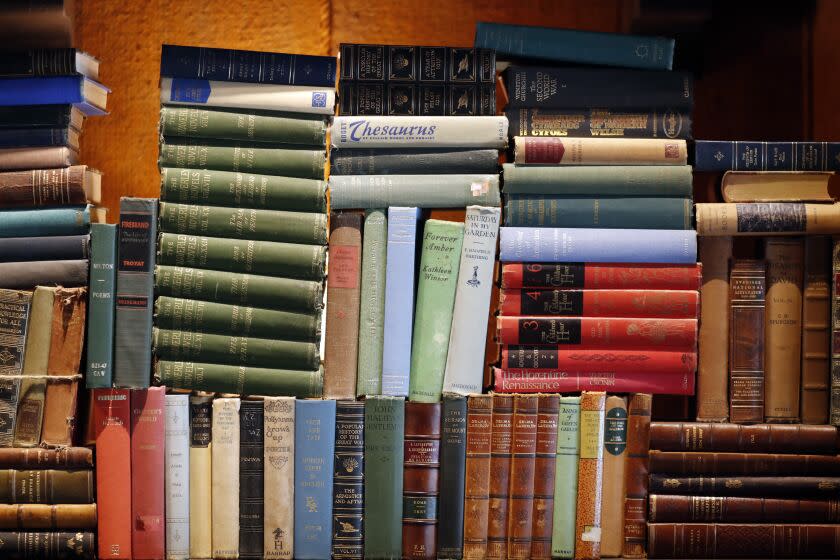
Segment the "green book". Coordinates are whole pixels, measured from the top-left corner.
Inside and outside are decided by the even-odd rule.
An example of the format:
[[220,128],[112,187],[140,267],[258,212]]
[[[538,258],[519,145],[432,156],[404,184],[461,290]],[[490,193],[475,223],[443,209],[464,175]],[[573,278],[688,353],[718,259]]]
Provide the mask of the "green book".
[[604,196],[677,197],[688,198],[692,197],[692,166],[650,165],[628,166],[524,166],[507,163],[503,165],[504,188],[505,194],[535,194],[577,196]]
[[164,232],[255,240],[324,245],[327,240],[327,216],[323,213],[297,212],[256,209],[236,207],[208,206],[161,202],[159,209],[159,230]]
[[575,541],[579,454],[580,444],[579,431],[580,409],[580,396],[561,396],[560,401],[556,455],[555,488],[552,539],[552,558],[574,558]]
[[301,115],[288,116],[251,110],[219,109],[209,109],[179,106],[162,106],[160,112],[160,135],[194,138],[220,139],[318,146],[324,146],[326,142],[326,121],[322,118],[305,118]]
[[158,251],[158,264],[184,266],[253,274],[319,280],[323,278],[326,258],[326,247],[322,246],[262,241],[245,240],[164,233],[159,236]]
[[280,396],[293,396],[301,398],[318,398],[322,395],[323,381],[323,370],[306,371],[284,370],[220,364],[159,360],[155,366],[155,379],[161,385],[173,388],[201,391],[247,395]]
[[286,340],[298,340],[307,341],[320,339],[321,315],[320,310],[309,313],[300,313],[234,305],[190,299],[159,296],[155,303],[155,314],[156,326],[164,329],[194,331],[215,334],[225,334],[250,337],[265,338],[277,337]]
[[214,170],[165,167],[161,169],[161,192],[160,197],[162,201],[226,206],[240,206],[253,208],[322,213],[326,211],[326,200],[327,182],[322,180]]
[[402,551],[403,489],[405,402],[402,397],[370,396],[365,401],[364,440],[365,475],[364,496],[364,558],[374,560],[401,559]]
[[317,369],[320,363],[319,345],[309,342],[294,341],[260,338],[229,336],[188,331],[153,328],[153,349],[157,357],[164,360],[201,362],[303,370]]
[[440,401],[451,327],[465,224],[433,219],[426,221],[423,234],[422,251],[418,279],[410,368],[409,399],[418,402],[436,403]]
[[117,226],[113,224],[96,223],[91,225],[90,246],[90,268],[88,306],[86,366],[86,389],[111,387],[112,383],[113,349],[114,345],[115,293],[117,254]]
[[357,396],[374,395],[381,394],[382,365],[384,332],[385,288],[387,237],[387,210],[367,210],[363,229],[362,268],[360,299],[360,314],[357,383]]
[[160,265],[155,267],[155,291],[156,295],[218,302],[239,305],[308,313],[321,309],[323,302],[323,287],[322,282],[288,278],[235,273],[186,267]]
[[505,226],[514,227],[610,228],[635,229],[692,229],[693,205],[691,198],[649,197],[606,197],[592,198],[529,194],[527,195],[508,195],[505,204]]
[[160,145],[159,167],[175,167],[232,171],[314,179],[323,179],[325,166],[325,150],[297,149],[285,149],[274,147],[256,147],[245,145],[220,146],[209,142],[192,141],[184,139],[177,139],[177,143],[170,143],[170,139],[162,138]]

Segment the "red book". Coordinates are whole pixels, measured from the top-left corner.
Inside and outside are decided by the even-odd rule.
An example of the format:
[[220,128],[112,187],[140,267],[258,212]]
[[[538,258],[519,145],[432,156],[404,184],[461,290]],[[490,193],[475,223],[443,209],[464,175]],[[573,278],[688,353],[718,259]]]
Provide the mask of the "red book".
[[656,318],[697,318],[699,311],[699,292],[692,290],[579,290],[557,289],[503,289],[500,294],[499,313],[505,316],[566,316]]
[[126,490],[131,487],[131,413],[130,389],[94,389],[92,393],[93,407],[93,423],[95,427],[97,498],[98,557],[104,559],[132,559],[132,514],[130,496]]
[[518,372],[494,368],[494,391],[501,393],[560,393],[584,391],[608,391],[616,393],[636,393],[641,392],[655,394],[693,395],[695,388],[695,373],[669,374],[641,372],[623,373],[571,373],[563,371],[531,372]]
[[558,345],[565,348],[572,347],[591,349],[601,348],[616,349],[674,349],[695,351],[697,346],[698,323],[696,319],[650,319],[599,317],[513,317],[499,316],[497,322],[497,339],[500,344],[523,345]]
[[132,429],[131,452],[132,478],[131,484],[132,494],[132,542],[135,560],[158,560],[164,558],[165,525],[164,520],[164,503],[165,387],[152,387],[147,389],[136,389],[131,391],[131,419]]
[[585,350],[567,349],[562,346],[546,347],[513,345],[502,347],[501,368],[507,370],[539,373],[563,371],[569,374],[587,373],[618,374],[646,372],[644,373],[675,374],[692,373],[696,370],[697,356],[695,352],[643,350]]
[[701,283],[701,265],[680,265],[645,263],[635,264],[587,263],[506,263],[502,267],[501,287],[505,289],[512,288],[608,289],[685,290],[699,290]]

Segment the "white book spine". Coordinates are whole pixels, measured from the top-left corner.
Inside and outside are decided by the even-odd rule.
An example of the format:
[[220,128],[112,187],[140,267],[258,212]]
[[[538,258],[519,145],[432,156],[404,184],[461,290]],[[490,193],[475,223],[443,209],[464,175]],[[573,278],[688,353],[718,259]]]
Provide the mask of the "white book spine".
[[317,87],[216,81],[199,79],[186,79],[161,77],[161,102],[165,104],[182,105],[192,105],[229,108],[283,111],[327,115],[333,115],[335,102],[335,93],[334,89]]
[[294,495],[295,397],[266,397],[264,403],[264,559],[293,559],[294,518],[293,511]]
[[460,147],[503,149],[506,145],[508,133],[508,122],[505,116],[457,116],[435,117],[409,116],[339,116],[334,118],[331,137],[333,146],[337,148]]
[[229,559],[238,558],[239,542],[239,473],[240,437],[239,418],[240,398],[220,398],[214,400],[212,428],[213,434],[212,457],[212,538],[214,558]]
[[171,394],[165,396],[165,482],[166,556],[168,560],[180,560],[189,558],[190,529],[189,516],[189,394]]
[[443,391],[463,394],[480,393],[482,388],[487,327],[500,218],[500,208],[493,207],[469,206],[466,211],[464,241],[461,256],[451,332],[444,376]]

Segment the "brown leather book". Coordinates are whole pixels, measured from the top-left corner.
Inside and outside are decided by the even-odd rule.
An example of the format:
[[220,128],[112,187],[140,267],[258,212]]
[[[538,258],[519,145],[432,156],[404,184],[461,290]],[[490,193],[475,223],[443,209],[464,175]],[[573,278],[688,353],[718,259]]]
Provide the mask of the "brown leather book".
[[26,469],[49,468],[93,468],[93,453],[92,449],[81,447],[65,447],[58,449],[24,448],[0,448],[0,468]]
[[324,397],[331,399],[355,399],[358,348],[358,334],[359,326],[362,228],[365,214],[358,212],[337,212],[331,215],[331,229],[329,249],[324,367]]
[[514,411],[512,421],[510,480],[508,498],[507,557],[511,559],[528,559],[531,554],[532,517],[534,505],[534,479],[538,418],[538,407],[539,397],[535,395],[515,395],[514,400]]
[[840,238],[834,238],[832,249],[832,278],[831,319],[831,359],[830,392],[829,423],[836,426],[840,425]]
[[539,395],[536,440],[536,452],[534,473],[532,527],[530,559],[550,559],[553,522],[554,496],[559,408],[559,395]]
[[439,487],[441,421],[441,403],[428,403],[406,402],[405,411],[404,467],[403,480],[403,508],[402,557],[408,559],[434,559],[436,554],[437,510],[437,502]]
[[717,496],[778,497],[814,497],[837,498],[840,494],[840,477],[788,476],[779,477],[767,476],[720,476],[678,477],[662,474],[651,474],[649,484],[650,494],[663,494]]
[[729,262],[732,256],[732,237],[700,237],[698,241],[699,258],[702,264],[702,277],[700,315],[698,368],[697,379],[697,421],[724,422],[729,420],[728,381],[729,319],[730,314],[729,293]]
[[16,505],[0,504],[0,529],[5,530],[96,530],[96,504],[64,504],[60,505],[26,504]]
[[625,480],[627,457],[627,402],[625,398],[611,395],[607,397],[606,404],[604,434],[604,458],[603,489],[601,513],[602,522],[601,557],[618,557],[622,555],[624,540]]
[[824,424],[828,422],[829,398],[831,311],[831,294],[830,239],[825,236],[808,236],[805,241],[805,264],[802,315],[802,364],[800,408],[800,419],[804,424]]
[[99,173],[81,165],[55,169],[23,170],[0,173],[0,206],[7,208],[44,207],[53,206],[82,205],[101,202],[100,181]]
[[672,524],[665,523],[649,525],[649,554],[651,558],[761,558],[827,558],[840,556],[840,525],[769,525],[747,524]]
[[801,375],[802,295],[802,283],[804,250],[802,238],[766,238],[765,243],[765,257],[767,264],[767,284],[765,326],[765,422],[797,422],[799,418],[800,380]]
[[574,558],[580,560],[596,560],[600,558],[602,492],[603,478],[603,453],[606,394],[602,392],[583,392],[581,398],[580,439],[576,525],[576,537]]
[[750,476],[819,476],[823,475],[840,476],[840,456],[791,454],[732,453],[722,452],[668,452],[655,450],[650,452],[650,469],[652,473],[688,476],[739,475]]
[[650,438],[650,426],[653,395],[640,393],[630,396],[628,408],[627,437],[627,462],[625,472],[624,535],[623,556],[627,558],[645,558],[649,459],[648,454]]
[[762,424],[758,425],[719,424],[682,422],[653,422],[650,429],[650,449],[657,449],[663,451],[715,451],[724,452],[809,454],[827,454],[832,455],[840,453],[837,428],[833,426],[783,425]]
[[467,417],[465,484],[463,559],[482,559],[486,557],[487,547],[488,504],[489,500],[493,398],[493,395],[469,395],[467,405]]
[[668,495],[650,495],[650,522],[667,522],[682,523],[705,522],[748,523],[782,523],[787,522],[810,523],[840,523],[840,501],[832,499],[782,499],[739,497],[723,497]]
[[730,275],[730,361],[729,365],[730,377],[730,420],[736,423],[761,423],[764,419],[765,288],[765,265],[764,261],[746,260],[735,260]]
[[15,504],[85,504],[94,502],[94,480],[93,471],[89,469],[68,471],[48,469],[36,470],[26,470],[4,469],[0,471],[0,503]]
[[491,482],[489,492],[487,542],[487,558],[498,559],[504,559],[507,554],[507,523],[508,501],[510,486],[510,474],[514,395],[493,394],[493,408],[491,446],[490,477]]

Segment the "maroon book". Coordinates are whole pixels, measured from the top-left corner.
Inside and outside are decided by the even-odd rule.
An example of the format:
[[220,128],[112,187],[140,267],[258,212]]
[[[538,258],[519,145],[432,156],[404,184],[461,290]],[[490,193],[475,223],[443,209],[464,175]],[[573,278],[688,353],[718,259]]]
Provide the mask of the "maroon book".
[[164,499],[165,387],[153,387],[146,389],[131,390],[131,413],[132,435],[131,441],[132,485],[132,537],[133,559],[138,560],[155,560],[164,558],[165,544]]

